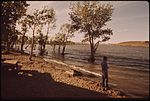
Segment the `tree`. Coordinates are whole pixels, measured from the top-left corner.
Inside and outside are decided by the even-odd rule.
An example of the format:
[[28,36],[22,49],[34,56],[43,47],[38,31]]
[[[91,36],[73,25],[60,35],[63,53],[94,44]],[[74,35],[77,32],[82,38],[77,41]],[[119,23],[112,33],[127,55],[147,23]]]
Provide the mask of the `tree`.
[[43,45],[43,50],[45,50],[45,46],[48,39],[48,36],[50,29],[54,29],[56,27],[55,24],[56,21],[55,16],[55,12],[53,8],[49,8],[51,9],[47,8],[47,6],[44,7],[45,12],[45,16],[44,14],[45,20],[45,24],[47,29],[46,34],[46,35]]
[[60,49],[60,45],[62,45],[63,46],[62,53],[60,54],[64,55],[65,50],[67,42],[69,42],[67,41],[75,35],[73,34],[74,30],[72,29],[71,28],[71,24],[66,23],[62,25],[60,29],[60,32],[58,33],[56,39],[57,37],[56,41],[57,40],[59,44],[59,51]]
[[[44,42],[39,44],[43,45],[45,51],[45,45],[48,37],[49,29],[53,27],[55,20],[55,16],[54,16],[55,14],[53,9],[48,9],[45,7],[41,10],[39,10],[35,9],[33,13],[34,14],[27,15],[27,23],[29,27],[30,28],[31,28],[33,32],[32,35],[32,39],[31,50],[29,60],[31,60],[33,52],[34,43],[35,35],[35,30],[38,35],[38,33],[42,34],[42,29],[44,25],[47,25],[47,37],[46,37]],[[42,38],[43,41],[43,37],[39,37]],[[52,26],[50,25],[51,23],[52,25]]]
[[26,36],[25,35],[27,31],[27,27],[28,29],[27,24],[27,16],[23,16],[22,19],[17,23],[20,24],[21,24],[21,32],[22,36],[21,39],[22,37],[21,46],[21,53],[24,53],[23,49],[24,43],[25,45],[25,40]]
[[16,33],[17,31],[15,30],[16,26],[16,21],[20,19],[21,17],[21,16],[25,15],[27,9],[26,8],[30,5],[25,2],[27,1],[2,1],[1,6],[1,29],[2,37],[2,41],[5,42],[7,52],[8,50],[9,52],[9,50],[11,46],[9,45],[13,44],[12,45],[14,44],[10,41],[18,38],[16,38]]
[[[39,55],[43,55],[43,54],[45,50],[46,49],[42,49],[44,48],[43,43],[44,45],[44,37],[41,31],[41,29],[40,29],[37,31],[39,35],[40,36],[36,39],[38,39],[38,42],[40,47],[39,48],[40,52]],[[42,28],[42,27],[41,26],[41,28]]]
[[53,51],[55,54],[55,48],[58,43],[56,40],[57,39],[51,38],[50,41],[50,45],[53,46]]
[[[47,8],[47,6],[43,6],[45,7],[41,10],[39,12],[40,20],[39,18],[40,23],[38,27],[39,27],[37,31],[37,32],[39,35],[39,39],[40,51],[40,55],[43,55],[45,51],[45,47],[48,40],[48,36],[50,29],[54,29],[55,27],[55,20],[56,22],[55,16],[55,12],[53,8]],[[45,32],[43,32],[43,28],[44,30],[45,31],[46,31],[46,35],[44,35]]]
[[108,21],[111,21],[111,18],[113,11],[114,10],[112,5],[108,4],[102,4],[98,2],[95,2],[85,1],[81,3],[79,2],[75,4],[74,4],[70,7],[71,11],[69,14],[71,19],[72,28],[76,29],[76,31],[81,31],[79,32],[84,33],[84,42],[87,41],[90,43],[91,53],[89,60],[89,62],[94,63],[95,61],[95,54],[97,49],[99,45],[99,42],[104,42],[110,39],[110,37],[113,33],[111,29],[109,28],[104,29],[105,26]]
[[73,31],[75,30],[71,29],[71,25],[67,23],[65,24],[63,24],[60,29],[61,30],[62,38],[62,44],[63,46],[62,55],[64,55],[65,50],[67,42],[68,42],[68,40],[74,36]]
[[20,31],[19,33],[16,29],[14,35],[13,33],[9,41],[10,48],[13,49],[13,47],[16,42],[18,38],[18,32],[20,35]]
[[53,41],[52,40],[53,48],[53,52],[55,52],[55,46],[58,45],[58,54],[60,54],[61,42],[62,44],[61,39],[61,35],[58,31],[57,35],[56,33]]
[[31,49],[30,53],[29,60],[32,60],[33,51],[34,45],[35,32],[40,24],[41,24],[41,17],[39,12],[40,11],[35,9],[33,12],[33,14],[29,15],[27,15],[27,23],[29,27],[32,31],[32,40]]

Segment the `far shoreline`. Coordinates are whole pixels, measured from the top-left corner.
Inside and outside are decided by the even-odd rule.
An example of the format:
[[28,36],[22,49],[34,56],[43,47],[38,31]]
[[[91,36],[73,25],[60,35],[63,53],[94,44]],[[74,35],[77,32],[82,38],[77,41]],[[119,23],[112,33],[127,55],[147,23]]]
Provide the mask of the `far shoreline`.
[[[98,45],[110,45],[123,46],[127,46],[131,47],[129,46],[134,47],[144,47],[149,48],[149,41],[126,41],[122,42],[112,43],[107,43],[103,42]],[[89,43],[85,42],[74,42],[74,44],[67,44],[70,45],[91,45]]]
[[149,47],[149,41],[125,41],[127,42],[122,42],[113,44],[113,45],[126,46],[139,47]]

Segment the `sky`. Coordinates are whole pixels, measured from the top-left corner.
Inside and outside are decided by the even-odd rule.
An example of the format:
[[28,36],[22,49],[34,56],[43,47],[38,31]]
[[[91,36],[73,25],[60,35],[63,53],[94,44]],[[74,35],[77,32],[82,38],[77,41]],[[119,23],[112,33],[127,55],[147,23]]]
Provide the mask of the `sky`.
[[[149,3],[146,1],[99,1],[102,3],[109,3],[113,5],[114,9],[114,11],[112,15],[112,20],[109,22],[105,24],[107,24],[106,26],[107,28],[111,28],[113,31],[113,35],[110,40],[105,43],[115,43],[127,41],[148,41],[149,39]],[[28,5],[29,3],[30,5],[27,10],[27,13],[32,13],[30,12],[34,9],[42,9],[43,6],[47,6],[54,9],[56,13],[56,29],[50,31],[49,36],[51,37],[55,36],[53,35],[58,32],[60,28],[61,25],[65,23],[69,23],[70,18],[68,13],[70,12],[69,5],[70,7],[70,3],[74,3],[77,1],[27,1]],[[71,41],[81,42],[81,41],[83,38],[84,34],[82,33],[75,33],[75,37],[71,39],[73,40]],[[33,33],[29,31],[27,35],[31,35]]]

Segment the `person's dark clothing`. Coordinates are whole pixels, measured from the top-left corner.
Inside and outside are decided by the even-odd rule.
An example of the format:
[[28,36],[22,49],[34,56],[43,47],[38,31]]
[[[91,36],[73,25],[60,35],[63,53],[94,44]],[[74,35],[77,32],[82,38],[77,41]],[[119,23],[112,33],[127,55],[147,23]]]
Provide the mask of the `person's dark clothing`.
[[108,89],[108,68],[109,68],[107,64],[107,61],[103,61],[101,64],[102,70],[102,85],[103,87],[107,87]]

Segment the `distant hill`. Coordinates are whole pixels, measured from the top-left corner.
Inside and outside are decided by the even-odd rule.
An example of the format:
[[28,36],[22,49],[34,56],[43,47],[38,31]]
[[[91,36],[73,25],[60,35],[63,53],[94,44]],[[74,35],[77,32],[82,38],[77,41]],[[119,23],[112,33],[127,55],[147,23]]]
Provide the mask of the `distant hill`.
[[125,42],[117,43],[116,45],[129,46],[138,46],[149,47],[149,41],[129,41]]
[[82,42],[75,42],[76,45],[86,45],[90,43]]

